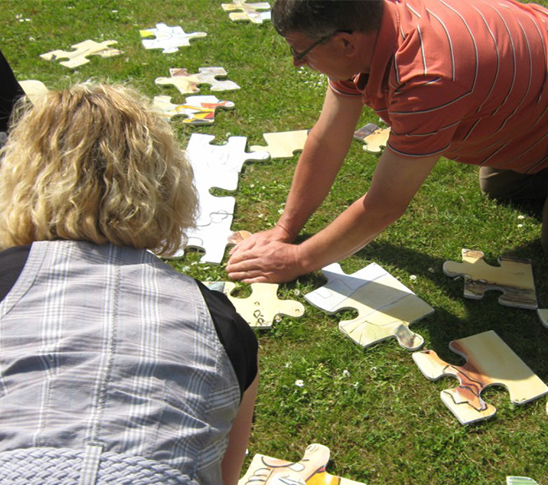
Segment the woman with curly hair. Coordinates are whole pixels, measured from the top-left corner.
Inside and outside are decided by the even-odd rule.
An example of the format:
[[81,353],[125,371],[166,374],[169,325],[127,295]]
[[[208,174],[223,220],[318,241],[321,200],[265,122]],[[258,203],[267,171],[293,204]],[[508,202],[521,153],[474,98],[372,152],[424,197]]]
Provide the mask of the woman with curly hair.
[[221,293],[211,292],[195,280],[177,272],[150,252],[168,256],[184,244],[186,230],[194,226],[197,203],[192,171],[168,124],[135,92],[125,87],[83,84],[58,92],[51,91],[32,106],[20,106],[7,143],[0,152],[0,419],[0,483],[86,483],[237,484],[245,452],[257,388],[257,341],[252,331]]

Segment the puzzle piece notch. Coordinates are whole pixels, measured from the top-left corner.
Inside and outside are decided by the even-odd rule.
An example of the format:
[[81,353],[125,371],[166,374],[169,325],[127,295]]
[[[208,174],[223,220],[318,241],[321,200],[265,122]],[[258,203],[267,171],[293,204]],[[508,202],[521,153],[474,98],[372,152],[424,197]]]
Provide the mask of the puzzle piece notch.
[[224,91],[240,89],[240,86],[229,80],[219,80],[218,77],[226,77],[227,73],[225,69],[221,67],[200,67],[198,73],[190,74],[186,68],[169,68],[170,77],[160,77],[155,80],[156,84],[161,85],[174,85],[179,91],[182,94],[196,93],[200,91],[198,86],[204,84],[211,84],[211,91]]
[[487,264],[484,260],[484,253],[480,251],[462,249],[462,263],[447,261],[443,264],[443,272],[449,277],[464,277],[464,297],[472,299],[482,299],[487,290],[499,290],[503,292],[498,301],[501,305],[533,310],[538,308],[532,269],[530,261],[501,257],[497,260],[501,266],[495,267]]
[[[179,47],[183,47],[190,46],[190,39],[207,37],[207,33],[201,32],[186,33],[180,26],[176,26],[170,27],[163,23],[158,23],[154,29],[144,29],[139,31],[142,38],[143,36],[142,44],[147,49],[163,49],[163,53],[173,53],[178,52]],[[153,39],[147,38],[149,37],[156,37]]]
[[[221,4],[224,11],[229,11],[229,18],[233,21],[251,21],[252,23],[261,24],[266,20],[271,20],[270,4],[266,2],[254,3],[248,3],[244,0],[233,0],[233,3],[229,4]],[[269,10],[265,12],[261,12],[260,10]]]
[[452,341],[449,346],[451,350],[468,360],[464,366],[451,365],[440,359],[434,351],[428,350],[414,353],[412,357],[424,376],[434,381],[446,376],[456,377],[459,381],[459,387],[442,391],[440,395],[443,402],[463,425],[493,417],[497,409],[483,401],[481,394],[485,388],[496,385],[504,386],[509,392],[512,403],[518,405],[527,403],[548,393],[548,388],[493,330],[469,337]]
[[354,309],[359,313],[355,319],[339,322],[339,330],[364,348],[392,337],[396,338],[400,346],[408,350],[418,350],[424,343],[424,338],[408,329],[410,324],[430,314],[435,310],[377,264],[373,263],[350,275],[345,274],[337,262],[322,269],[322,273],[328,280],[327,284],[305,295],[305,299],[313,305],[331,314],[344,309]]
[[155,96],[153,100],[153,106],[164,115],[165,119],[169,120],[176,116],[186,116],[182,123],[193,125],[208,125],[214,123],[216,111],[222,109],[227,110],[235,108],[234,102],[228,101],[221,101],[215,96],[210,95],[206,96],[187,96],[185,104],[172,104],[170,96],[163,95],[161,96]]
[[328,474],[326,470],[329,461],[330,451],[326,446],[319,444],[311,444],[306,449],[303,458],[298,462],[291,462],[259,454],[255,455],[245,475],[239,480],[238,485],[320,485],[366,485],[362,483]]
[[107,58],[119,55],[122,51],[108,47],[118,42],[113,40],[108,40],[98,43],[92,40],[87,40],[71,46],[74,50],[72,52],[60,50],[53,51],[40,55],[40,57],[46,60],[53,61],[66,58],[69,61],[61,61],[60,64],[64,66],[72,69],[91,62],[86,57],[94,55],[104,58]]
[[211,288],[224,293],[233,304],[238,312],[248,323],[251,327],[261,329],[267,329],[273,326],[275,318],[279,315],[298,317],[304,316],[305,308],[303,304],[294,300],[282,300],[278,298],[277,293],[279,285],[270,283],[254,283],[250,285],[252,293],[249,297],[245,298],[234,297],[232,294],[236,288],[236,284],[232,282],[211,283]]
[[270,159],[275,159],[292,158],[297,151],[301,151],[304,149],[304,145],[308,136],[309,130],[299,130],[295,131],[291,131],[270,133],[264,133],[263,136],[267,144],[266,146],[255,145],[250,147],[251,152],[265,150],[270,154]]
[[390,128],[381,128],[377,125],[373,123],[368,123],[353,133],[355,138],[364,142],[363,150],[377,154],[381,152],[384,147],[386,147],[390,132]]

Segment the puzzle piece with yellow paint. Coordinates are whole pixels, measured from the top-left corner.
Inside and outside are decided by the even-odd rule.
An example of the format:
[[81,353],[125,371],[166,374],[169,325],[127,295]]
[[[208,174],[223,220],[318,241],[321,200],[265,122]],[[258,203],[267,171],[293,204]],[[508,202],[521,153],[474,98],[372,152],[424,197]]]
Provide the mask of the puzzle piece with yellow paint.
[[111,40],[107,40],[100,43],[91,40],[87,40],[71,46],[75,51],[70,51],[56,50],[40,55],[40,57],[46,60],[53,61],[63,59],[69,59],[66,61],[61,61],[60,64],[69,68],[75,68],[90,62],[86,57],[94,55],[106,58],[116,56],[122,53],[122,51],[108,47],[118,42]]
[[233,109],[235,105],[230,101],[221,101],[215,96],[210,95],[202,96],[188,96],[184,104],[177,104],[171,103],[171,97],[166,95],[161,96],[155,96],[153,100],[153,106],[164,115],[167,120],[171,119],[175,116],[186,116],[182,123],[193,125],[206,125],[214,123],[216,111],[220,109]]
[[501,305],[528,309],[537,309],[538,305],[536,295],[532,269],[530,261],[503,257],[499,258],[500,267],[491,266],[485,262],[483,252],[466,249],[462,249],[462,263],[448,261],[443,264],[443,270],[446,275],[452,277],[464,277],[464,297],[472,299],[482,299],[486,290],[499,290],[504,293],[497,299]]
[[368,123],[354,133],[354,138],[355,138],[364,142],[363,150],[373,153],[380,153],[384,147],[386,147],[390,132],[390,128],[381,128],[377,125],[373,123]]
[[409,325],[435,311],[431,307],[377,264],[373,263],[350,275],[344,273],[339,264],[335,263],[322,269],[322,273],[328,280],[327,284],[305,295],[305,299],[313,305],[329,313],[333,313],[346,309],[355,309],[359,315],[353,320],[340,321],[339,326],[341,332],[362,346],[367,347],[386,339],[396,337],[400,346],[408,350],[417,350],[424,344],[423,338],[409,329]]
[[413,353],[412,357],[423,374],[429,379],[434,381],[446,376],[456,377],[460,383],[459,387],[442,391],[441,398],[444,403],[463,425],[493,417],[497,410],[481,398],[481,393],[485,388],[496,385],[505,387],[509,391],[512,404],[518,405],[527,403],[548,393],[548,387],[512,350],[493,330],[479,334],[450,342],[450,349],[468,360],[464,366],[457,366],[447,363],[438,357],[435,351],[429,350]]
[[160,77],[155,80],[156,84],[163,85],[172,85],[176,87],[181,94],[198,93],[200,90],[198,86],[204,84],[211,84],[211,91],[224,91],[240,89],[240,86],[229,80],[221,80],[216,78],[222,77],[226,77],[227,73],[225,69],[221,67],[200,67],[197,74],[189,74],[186,68],[169,68],[170,77]]
[[366,485],[359,482],[331,475],[326,470],[330,456],[329,448],[320,444],[311,444],[306,449],[302,460],[294,462],[273,458],[259,454],[255,455],[245,475],[239,480],[238,485],[353,485]]
[[163,49],[163,53],[173,53],[178,52],[179,47],[183,47],[190,46],[190,39],[207,37],[207,33],[203,32],[199,32],[187,33],[179,26],[170,27],[163,23],[158,24],[156,24],[156,28],[139,30],[140,34],[143,38],[142,43],[146,49]]
[[250,147],[250,151],[256,151],[265,150],[270,153],[271,159],[276,159],[289,158],[293,157],[294,153],[298,151],[302,151],[305,143],[308,136],[309,130],[296,130],[298,131],[293,131],[269,133],[264,133],[263,136],[268,145],[264,146],[256,145]]
[[246,0],[233,0],[233,3],[227,4],[223,3],[221,5],[224,11],[230,11],[229,18],[233,21],[251,21],[252,23],[261,24],[266,20],[270,20],[271,18],[270,6],[268,2],[252,3],[246,3]]

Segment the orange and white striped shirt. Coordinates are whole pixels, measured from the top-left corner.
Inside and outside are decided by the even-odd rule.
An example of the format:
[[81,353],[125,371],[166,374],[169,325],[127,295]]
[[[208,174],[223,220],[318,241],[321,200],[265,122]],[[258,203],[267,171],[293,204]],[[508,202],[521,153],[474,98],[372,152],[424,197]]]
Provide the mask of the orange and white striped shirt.
[[511,0],[388,0],[369,75],[360,72],[350,81],[329,83],[332,89],[341,95],[361,95],[364,102],[392,127],[388,145],[393,151],[404,156],[419,157],[437,154],[460,162],[512,170],[524,173],[534,173],[548,166],[548,9],[534,4],[524,4]]

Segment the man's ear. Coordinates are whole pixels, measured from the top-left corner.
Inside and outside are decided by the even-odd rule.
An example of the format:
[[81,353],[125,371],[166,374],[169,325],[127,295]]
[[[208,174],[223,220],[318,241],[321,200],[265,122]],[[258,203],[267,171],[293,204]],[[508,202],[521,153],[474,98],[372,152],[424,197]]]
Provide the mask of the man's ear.
[[355,55],[356,51],[356,40],[353,36],[353,33],[341,32],[336,35],[340,36],[340,40],[342,44],[344,49],[344,53],[347,57],[351,57]]

